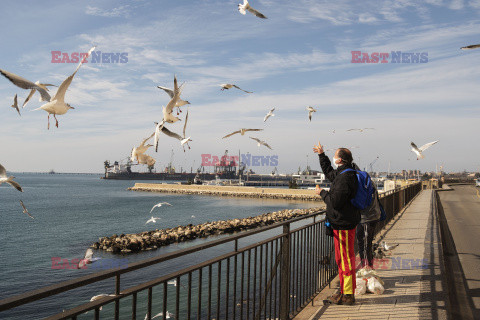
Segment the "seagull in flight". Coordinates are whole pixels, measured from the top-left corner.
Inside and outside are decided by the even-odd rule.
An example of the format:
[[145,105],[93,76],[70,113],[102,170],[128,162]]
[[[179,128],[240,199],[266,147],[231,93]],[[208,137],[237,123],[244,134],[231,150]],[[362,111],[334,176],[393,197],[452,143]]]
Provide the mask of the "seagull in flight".
[[8,177],[6,173],[6,169],[0,164],[0,185],[3,183],[7,183],[18,190],[18,191],[23,192],[23,191],[22,187],[16,182],[12,180],[16,177],[12,176]]
[[306,108],[307,112],[308,110],[308,115],[310,122],[312,117],[313,112],[316,112],[317,110],[310,106],[309,106],[307,107]]
[[474,44],[476,45],[471,45],[459,48],[462,50],[469,50],[473,49],[480,48],[480,44]]
[[180,95],[181,91],[178,85],[176,76],[174,76],[174,85],[173,96],[169,102],[166,107],[162,107],[163,117],[163,121],[170,123],[174,123],[181,120],[179,118],[172,115],[173,109],[177,104],[180,98]]
[[[83,64],[91,53],[97,46],[93,46],[89,51],[85,57],[80,62],[73,74],[65,79],[57,90],[55,96],[49,99],[48,102],[39,108],[35,109],[36,110],[42,109],[48,113],[48,130],[50,126],[49,118],[52,113],[54,117],[56,122],[56,126],[58,129],[58,121],[55,115],[62,115],[68,112],[68,110],[75,108],[64,102],[66,92],[78,70]],[[41,93],[40,89],[46,92],[45,90],[37,86],[36,91],[37,89]]]
[[412,149],[410,150],[413,152],[417,155],[417,160],[425,158],[424,157],[423,152],[430,147],[438,142],[438,140],[432,142],[430,142],[418,148],[414,142],[411,142]]
[[273,113],[275,109],[276,108],[272,108],[265,116],[264,119],[264,123],[269,117],[274,116],[275,116]]
[[242,89],[236,85],[234,84],[221,84],[222,89],[220,90],[224,91],[222,90],[227,90],[233,88],[239,89],[240,90],[246,93],[252,93],[254,92],[247,91]]
[[151,133],[153,134],[143,140],[139,146],[132,149],[131,155],[131,159],[132,163],[136,158],[138,163],[138,156],[141,154],[145,153],[148,149],[148,148],[154,146],[150,144],[145,145],[147,144],[145,143],[155,135],[155,133]]
[[172,206],[172,205],[166,202],[162,202],[155,204],[152,208],[150,212],[151,214],[155,208],[163,206],[163,205]]
[[[187,104],[191,104],[189,103],[191,102],[183,100],[179,97],[177,102],[176,103],[175,107],[177,107],[177,114],[178,116],[179,112],[182,112],[180,108],[181,107]],[[174,90],[167,88],[168,87],[157,86],[157,88],[164,90],[170,97],[172,100],[174,97]],[[182,84],[179,88],[180,92],[180,94],[183,89],[183,85],[186,83],[182,83]]]
[[79,268],[83,268],[86,264],[90,264],[98,260],[100,260],[100,258],[93,258],[93,254],[94,254],[93,250],[90,248],[88,248],[85,253],[84,258],[79,261]]
[[349,129],[346,131],[355,131],[364,132],[366,130],[375,130],[375,128],[352,128],[354,129]]
[[399,244],[389,245],[385,242],[387,241],[382,241],[381,246],[381,248],[385,251],[389,251],[394,249],[399,246]]
[[[166,313],[165,319],[169,319],[175,315],[169,312],[167,310]],[[159,317],[163,317],[163,312],[161,312],[157,314],[156,315],[151,317],[151,319],[157,318]],[[148,319],[148,314],[146,314],[145,319],[146,320]]]
[[[174,280],[170,280],[166,283],[169,285],[173,285],[175,287],[179,286],[178,285],[178,283],[176,279],[172,279]],[[180,284],[184,289],[185,287],[181,282]]]
[[[98,294],[100,295],[96,295],[91,298],[90,301],[91,302],[101,299],[108,297],[112,297],[116,295],[114,294]],[[99,310],[102,310],[102,307],[100,307]]]
[[238,4],[238,9],[241,14],[245,15],[246,13],[246,11],[248,11],[258,17],[263,19],[267,19],[267,17],[261,13],[250,6],[248,0],[244,0],[243,4]]
[[259,148],[262,144],[263,145],[272,150],[273,150],[266,142],[259,139],[258,138],[250,137],[250,139],[254,140],[258,143],[257,144]]
[[17,93],[14,98],[14,103],[11,107],[17,110],[18,114],[21,116],[20,111],[18,106],[17,95]]
[[147,224],[151,222],[154,223],[156,223],[156,220],[162,219],[158,217],[153,217],[153,216],[144,224]]
[[263,129],[250,129],[242,128],[242,129],[235,131],[223,137],[222,139],[227,138],[238,133],[240,133],[242,135],[246,134],[245,133],[245,132],[250,131],[263,131]]
[[30,218],[34,219],[34,217],[29,213],[22,200],[19,200],[21,205],[23,209],[23,213],[27,214]]

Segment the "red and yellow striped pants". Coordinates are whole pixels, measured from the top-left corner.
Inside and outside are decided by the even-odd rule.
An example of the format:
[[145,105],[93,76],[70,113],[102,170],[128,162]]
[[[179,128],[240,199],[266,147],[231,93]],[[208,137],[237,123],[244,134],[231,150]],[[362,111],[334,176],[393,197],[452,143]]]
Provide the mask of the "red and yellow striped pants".
[[356,285],[355,268],[355,254],[354,250],[355,232],[355,228],[350,230],[333,230],[334,235],[335,257],[338,268],[341,290],[341,294],[354,294]]

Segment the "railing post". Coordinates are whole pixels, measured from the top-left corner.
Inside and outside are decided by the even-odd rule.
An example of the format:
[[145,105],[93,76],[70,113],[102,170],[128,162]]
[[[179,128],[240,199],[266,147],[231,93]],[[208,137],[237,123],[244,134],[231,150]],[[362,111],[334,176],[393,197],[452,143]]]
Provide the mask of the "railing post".
[[280,320],[289,320],[289,310],[290,302],[289,304],[290,294],[290,285],[289,287],[290,279],[290,223],[283,225],[283,233],[287,235],[283,236],[281,248],[282,252],[281,253],[280,268],[281,272],[280,285]]

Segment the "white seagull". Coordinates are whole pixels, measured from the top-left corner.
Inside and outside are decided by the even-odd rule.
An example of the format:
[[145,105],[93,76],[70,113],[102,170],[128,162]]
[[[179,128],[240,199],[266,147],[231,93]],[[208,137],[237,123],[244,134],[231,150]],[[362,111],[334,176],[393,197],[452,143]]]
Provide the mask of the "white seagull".
[[176,107],[177,103],[179,99],[181,90],[179,89],[176,76],[174,76],[174,87],[173,96],[169,102],[166,107],[162,107],[163,117],[163,121],[170,123],[174,123],[180,120],[178,117],[173,116],[172,111],[173,113],[173,108]]
[[312,117],[313,112],[316,112],[317,110],[310,106],[309,106],[307,107],[306,108],[307,112],[308,110],[308,115],[310,122]]
[[163,205],[172,206],[172,205],[166,202],[162,202],[155,204],[152,208],[150,212],[151,214],[155,208],[163,206]]
[[[91,298],[90,301],[91,302],[101,299],[108,297],[112,297],[116,295],[113,294],[98,294],[100,295],[96,295]],[[102,310],[102,307],[100,307],[99,310]]]
[[258,138],[250,137],[250,139],[254,140],[258,143],[257,144],[259,148],[262,144],[263,145],[272,150],[273,150],[266,142],[259,139]]
[[[175,315],[169,312],[167,310],[166,313],[165,319],[169,319]],[[156,315],[151,317],[151,319],[152,319],[156,318],[161,317],[163,316],[163,312],[161,312],[157,314]],[[146,314],[145,319],[146,320],[148,319],[148,314]]]
[[[176,279],[171,279],[173,280],[170,280],[166,283],[169,285],[173,285],[175,287],[179,286],[178,285],[178,283]],[[181,282],[180,284],[184,289],[185,287]]]
[[27,214],[30,218],[34,219],[34,217],[29,213],[22,200],[19,200],[21,205],[23,209],[23,213]]
[[20,111],[18,106],[17,95],[17,93],[14,98],[14,103],[11,107],[17,110],[18,114],[21,116]]
[[[25,100],[22,106],[22,108],[24,108],[34,94],[37,90],[38,89],[33,88]],[[56,86],[52,84],[43,84],[38,81],[36,81],[35,84],[39,87],[47,91],[49,91],[47,87],[50,86]],[[43,96],[40,96],[39,101],[44,101],[42,97]]]
[[364,132],[366,130],[375,130],[375,128],[351,128],[353,129],[349,129],[345,131],[355,131]]
[[381,248],[385,251],[389,251],[394,249],[399,246],[399,244],[389,245],[385,242],[387,241],[382,241],[381,246]]
[[12,176],[8,177],[6,171],[6,170],[0,163],[0,185],[3,183],[7,183],[18,190],[18,191],[23,192],[23,191],[22,187],[16,182],[12,180],[16,177]]
[[83,268],[86,264],[90,264],[100,259],[101,258],[93,258],[93,254],[94,254],[93,250],[90,248],[88,248],[85,253],[84,258],[79,261],[79,268]]
[[264,129],[250,129],[242,128],[242,129],[235,131],[223,137],[222,139],[227,138],[238,133],[240,133],[242,135],[246,134],[245,133],[245,132],[250,131],[261,131]]
[[222,90],[227,90],[233,88],[239,89],[240,90],[246,93],[252,93],[254,92],[247,91],[242,89],[236,85],[234,84],[221,84],[222,89],[220,90],[224,91]]
[[264,123],[269,117],[274,116],[275,116],[273,113],[273,112],[275,109],[276,108],[272,108],[265,116],[264,119]]
[[131,159],[132,163],[136,158],[138,162],[138,156],[144,153],[148,150],[148,148],[154,146],[150,144],[145,145],[147,144],[145,143],[155,135],[155,133],[151,133],[153,134],[151,135],[142,141],[140,145],[137,147],[133,147],[131,154]]
[[249,4],[248,0],[244,0],[243,4],[238,4],[238,9],[241,14],[245,15],[246,13],[246,11],[248,11],[258,17],[263,19],[267,19],[267,17],[258,11],[252,8]]
[[66,92],[79,68],[81,67],[91,53],[96,47],[94,45],[89,51],[85,57],[80,62],[73,74],[65,79],[57,90],[55,96],[51,98],[48,102],[39,108],[34,110],[38,110],[42,109],[48,113],[48,124],[47,128],[49,129],[50,124],[49,123],[49,118],[52,113],[56,121],[56,126],[58,129],[58,121],[55,115],[62,115],[68,112],[69,109],[75,109],[68,104],[64,102]]
[[156,162],[156,160],[152,157],[146,154],[137,154],[138,165],[139,164],[145,164],[150,167],[153,167]]
[[154,223],[156,223],[156,220],[162,219],[158,217],[153,217],[153,216],[144,224],[147,224],[151,222]]
[[414,142],[411,142],[411,147],[412,145],[411,151],[415,153],[417,156],[417,160],[425,158],[424,157],[423,152],[430,147],[438,142],[438,140],[432,142],[430,142],[418,148]]
[[462,47],[459,49],[465,50],[469,50],[473,49],[480,48],[480,44],[474,44],[476,45],[471,45],[463,47]]
[[[183,100],[179,97],[177,102],[176,103],[175,107],[177,107],[177,114],[178,116],[179,112],[182,112],[180,108],[181,107],[187,104],[191,104],[189,103],[191,102]],[[170,97],[172,100],[174,97],[174,90],[167,88],[168,87],[157,86],[157,88],[164,90]],[[181,83],[183,84],[179,87],[180,93],[182,92],[184,83]]]

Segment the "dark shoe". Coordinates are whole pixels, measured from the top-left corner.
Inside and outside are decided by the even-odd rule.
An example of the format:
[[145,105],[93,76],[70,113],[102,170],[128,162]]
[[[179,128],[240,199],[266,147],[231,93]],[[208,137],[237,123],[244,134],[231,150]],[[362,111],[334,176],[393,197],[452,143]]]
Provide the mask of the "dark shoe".
[[338,304],[349,305],[354,305],[355,303],[355,298],[353,294],[346,294],[342,296],[341,303]]
[[327,299],[330,303],[335,304],[342,304],[342,302],[343,294],[339,292],[335,294],[332,294],[334,295],[328,297]]

